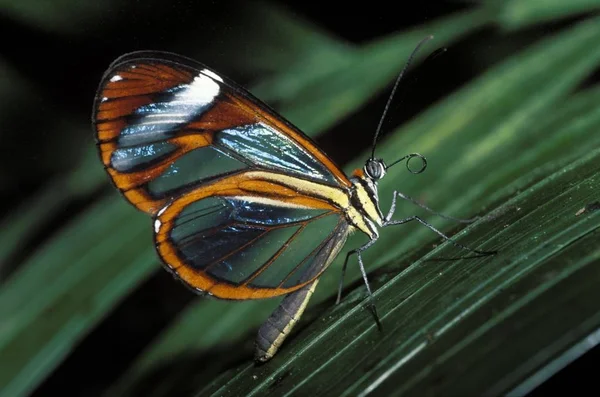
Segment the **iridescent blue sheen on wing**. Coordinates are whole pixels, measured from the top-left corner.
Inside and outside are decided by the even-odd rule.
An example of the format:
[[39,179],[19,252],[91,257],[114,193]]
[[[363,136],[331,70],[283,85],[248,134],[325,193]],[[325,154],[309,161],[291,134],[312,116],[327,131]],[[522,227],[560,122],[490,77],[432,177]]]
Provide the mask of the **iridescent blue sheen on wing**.
[[228,149],[241,156],[260,168],[272,168],[302,176],[306,178],[313,179],[335,183],[335,178],[325,166],[304,150],[296,143],[281,133],[262,123],[258,123],[250,125],[244,125],[234,128],[224,130],[216,133],[214,143]]
[[323,210],[289,207],[266,203],[254,202],[241,198],[220,198],[213,197],[196,202],[185,208],[176,219],[170,235],[171,242],[177,249],[180,255],[190,267],[206,273],[217,280],[235,284],[247,283],[251,286],[263,288],[292,287],[304,281],[308,271],[328,264],[324,260],[327,256],[323,254],[324,250],[331,249],[331,240],[339,241],[341,235],[345,239],[348,225],[339,213]]
[[[147,182],[147,189],[153,197],[164,197],[184,188],[193,188],[210,179],[247,168],[276,170],[281,172],[294,174],[303,178],[328,182],[334,184],[336,179],[324,166],[289,138],[261,122],[218,131],[214,135],[211,145],[195,149],[181,156],[175,156],[167,168]],[[179,114],[161,113],[156,115],[145,108],[146,116],[140,119],[139,123],[130,125],[121,134],[118,141],[119,149],[114,151],[111,161],[114,168],[123,173],[134,172],[153,167],[166,155],[173,154],[177,146],[169,143],[168,139],[173,137],[175,129],[181,127],[180,121],[189,122],[184,113]]]
[[242,170],[248,168],[247,164],[222,152],[215,147],[209,146],[192,150],[179,158],[171,162],[167,168],[158,176],[147,183],[147,189],[153,197],[164,197],[178,191],[185,190],[189,187],[197,186],[203,182],[219,176]]
[[178,147],[168,142],[158,142],[144,145],[140,145],[133,147],[129,147],[119,148],[113,151],[111,158],[111,164],[113,165],[114,169],[120,172],[131,172],[138,171],[147,167],[152,166],[154,162],[159,161],[173,153]]

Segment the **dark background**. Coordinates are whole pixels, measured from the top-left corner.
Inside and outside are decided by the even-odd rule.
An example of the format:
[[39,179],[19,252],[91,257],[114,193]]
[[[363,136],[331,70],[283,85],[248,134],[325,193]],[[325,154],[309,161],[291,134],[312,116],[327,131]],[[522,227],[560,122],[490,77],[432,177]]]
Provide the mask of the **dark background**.
[[[0,15],[0,32],[3,42],[0,56],[31,86],[21,88],[26,95],[35,94],[34,105],[20,99],[21,87],[16,87],[9,118],[3,120],[1,153],[2,203],[0,216],[8,215],[23,198],[32,195],[49,180],[58,178],[71,167],[93,142],[91,126],[85,130],[68,128],[72,120],[64,120],[66,116],[77,119],[77,124],[88,123],[92,102],[101,75],[112,60],[123,53],[143,49],[169,50],[194,57],[243,85],[247,85],[272,71],[263,66],[248,67],[230,62],[231,54],[240,51],[253,52],[258,50],[242,36],[231,37],[231,27],[241,24],[262,29],[259,20],[245,21],[245,6],[241,2],[149,1],[116,2],[97,24],[84,24],[73,33],[54,33],[5,15]],[[113,311],[38,389],[34,395],[98,395],[119,376],[135,357],[174,317],[194,297],[164,272],[158,272]],[[391,110],[387,128],[400,124],[501,60],[533,42],[574,21],[570,19],[509,33],[488,28],[462,40],[441,55],[410,71]],[[430,20],[470,6],[469,2],[370,2],[366,8],[364,3],[334,2],[308,4],[304,1],[288,1],[283,4],[296,15],[349,42],[359,44],[389,33],[419,25]],[[373,99],[359,111],[332,128],[317,141],[341,166],[368,146],[387,97],[387,92]],[[595,348],[541,386],[532,395],[539,395],[592,386],[593,378],[587,375],[598,366],[600,350]],[[100,195],[106,194],[111,188],[107,178],[106,185],[77,200],[68,203],[52,217],[52,222],[38,231],[11,263],[18,263],[28,255],[28,247],[34,247]],[[190,32],[189,41],[182,43],[180,39],[186,31]],[[339,140],[353,130],[353,140]],[[66,125],[64,130],[57,136],[57,126]],[[13,270],[10,266],[2,272],[8,274]]]

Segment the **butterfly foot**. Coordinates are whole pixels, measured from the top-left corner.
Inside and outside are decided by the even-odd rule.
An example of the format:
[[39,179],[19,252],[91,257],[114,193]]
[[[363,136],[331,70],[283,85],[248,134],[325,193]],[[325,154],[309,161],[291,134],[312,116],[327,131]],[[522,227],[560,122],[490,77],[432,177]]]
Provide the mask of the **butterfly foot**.
[[376,306],[373,302],[370,302],[368,306],[368,308],[371,313],[372,314],[377,326],[378,329],[381,333],[383,330],[382,324],[381,322],[377,311]]

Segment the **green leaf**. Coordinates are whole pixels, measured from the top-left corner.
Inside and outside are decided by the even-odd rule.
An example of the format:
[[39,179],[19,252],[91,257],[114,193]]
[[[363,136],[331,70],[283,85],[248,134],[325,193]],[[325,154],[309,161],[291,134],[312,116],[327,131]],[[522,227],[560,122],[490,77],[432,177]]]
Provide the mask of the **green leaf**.
[[597,0],[573,0],[569,1],[557,0],[530,0],[526,1],[516,0],[509,0],[507,1],[497,2],[500,9],[498,13],[498,22],[500,26],[506,29],[513,30],[536,24],[553,21],[562,18],[577,16],[582,14],[600,10],[600,2]]
[[[236,12],[238,17],[235,23],[238,28],[229,33],[225,31],[219,38],[219,53],[225,48],[233,48],[238,59],[232,60],[240,65],[240,72],[260,77],[253,86],[252,93],[266,101],[279,101],[294,96],[296,91],[302,89],[309,81],[313,81],[325,73],[346,64],[355,55],[356,49],[354,45],[332,35],[294,12],[274,3],[267,3],[260,1],[249,3],[240,3]],[[244,40],[244,46],[240,50],[240,33],[251,34],[254,40]],[[256,24],[257,18],[264,22]]]
[[[7,63],[4,59],[0,58],[0,108],[0,120],[5,126],[12,114],[30,98],[36,94],[34,88],[24,80],[22,76]],[[3,128],[0,133],[3,138],[6,138],[6,130]]]
[[86,24],[97,22],[97,18],[104,11],[113,7],[116,1],[94,2],[82,2],[71,0],[61,0],[50,2],[41,2],[33,0],[27,0],[16,2],[8,0],[0,0],[0,13],[26,22],[46,30],[54,30],[72,32],[80,31],[86,27]]
[[43,225],[50,221],[57,211],[64,207],[66,201],[85,197],[97,189],[101,182],[106,180],[106,175],[102,168],[97,166],[98,159],[94,147],[89,147],[81,165],[65,177],[61,177],[51,181],[35,195],[27,198],[12,212],[0,222],[0,263],[0,282],[4,277],[2,270],[8,263],[14,253],[22,249],[32,235]]
[[[17,134],[8,127],[15,119],[15,114],[18,114],[18,110],[32,106],[32,102],[31,98],[35,98],[39,93],[9,65],[2,59],[0,59],[0,123],[3,127],[0,131],[0,136],[9,148],[12,137]],[[34,222],[35,218],[23,219],[18,213],[13,215],[11,220],[0,223],[0,239],[3,243],[0,246],[0,280],[2,280],[2,275],[5,271],[7,264],[4,260],[12,252],[17,241],[12,237],[21,235],[21,230],[27,229],[30,224]],[[5,189],[12,185],[16,184],[14,173],[9,169],[4,167],[0,172],[0,178],[3,182],[0,192],[5,193]],[[36,216],[42,212],[39,207],[36,211]]]
[[[491,20],[491,16],[484,10],[478,10],[455,14],[418,27],[410,31],[384,38],[368,44],[357,52],[352,62],[348,62],[333,69],[325,65],[321,69],[323,74],[280,104],[282,113],[292,120],[298,120],[298,124],[304,131],[321,130],[334,125],[336,121],[356,110],[368,99],[384,87],[398,74],[418,42],[427,36],[433,34],[435,38],[428,44],[433,48],[439,48],[452,43],[467,34],[475,32]],[[417,55],[415,59],[419,60],[432,51],[422,50]],[[337,95],[330,95],[333,91]]]
[[[576,342],[600,325],[599,308],[593,303],[599,294],[591,286],[599,280],[600,273],[594,263],[600,257],[600,250],[591,244],[600,225],[598,214],[576,218],[581,205],[595,199],[594,186],[600,172],[600,151],[596,151],[585,158],[557,172],[505,204],[516,209],[494,221],[495,225],[477,233],[490,239],[484,245],[499,248],[500,254],[495,259],[457,262],[450,267],[425,265],[423,272],[433,277],[422,277],[406,272],[381,288],[382,301],[411,278],[428,281],[408,299],[390,310],[397,320],[407,313],[400,306],[414,313],[416,309],[427,319],[419,320],[419,331],[402,330],[410,335],[403,346],[386,351],[388,356],[348,389],[351,394],[374,389],[384,393],[394,387],[397,393],[423,391],[427,394],[435,394],[443,390],[453,395],[502,394],[521,382],[531,371],[530,364],[545,365],[544,358],[535,357],[563,337],[570,343]],[[389,363],[398,363],[409,352],[413,354],[410,364],[399,373],[400,365],[390,367]],[[587,316],[596,316],[595,324],[577,335],[580,324],[592,318]],[[574,302],[583,303],[592,298],[575,316],[569,309]],[[506,353],[506,344],[512,342],[515,348]],[[587,282],[581,282],[585,274],[591,277]],[[557,317],[563,320],[560,326],[556,326]],[[442,382],[432,381],[442,375]],[[469,382],[458,381],[468,376]],[[422,354],[414,352],[422,346]],[[417,371],[409,374],[409,366]]]
[[[325,311],[319,321],[312,323],[272,361],[263,366],[245,364],[219,379],[198,395],[249,396],[276,390],[277,394],[338,395],[348,396],[437,394],[460,395],[499,395],[526,385],[531,376],[540,377],[549,361],[555,369],[564,350],[579,343],[600,327],[599,291],[597,285],[600,280],[600,248],[595,243],[600,226],[600,212],[577,215],[582,206],[598,199],[597,184],[600,177],[600,148],[529,188],[504,204],[506,211],[491,222],[473,225],[460,233],[460,240],[473,246],[499,249],[498,256],[452,261],[431,261],[440,257],[455,257],[461,253],[447,242],[414,263],[400,261],[386,267],[371,281],[376,290],[374,297],[385,331],[379,332],[364,304],[347,303]],[[363,287],[359,286],[352,296],[361,294]]]

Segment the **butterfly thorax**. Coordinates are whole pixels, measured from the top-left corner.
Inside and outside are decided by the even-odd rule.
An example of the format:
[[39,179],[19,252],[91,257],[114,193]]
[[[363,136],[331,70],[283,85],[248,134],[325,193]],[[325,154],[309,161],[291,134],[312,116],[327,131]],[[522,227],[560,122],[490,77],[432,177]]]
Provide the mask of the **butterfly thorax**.
[[383,216],[380,210],[378,202],[378,194],[376,182],[363,173],[362,170],[356,170],[351,178],[352,186],[350,195],[351,203],[351,208],[355,211],[347,211],[346,214],[351,224],[368,235],[372,238],[378,236],[377,226],[381,226],[383,221]]

